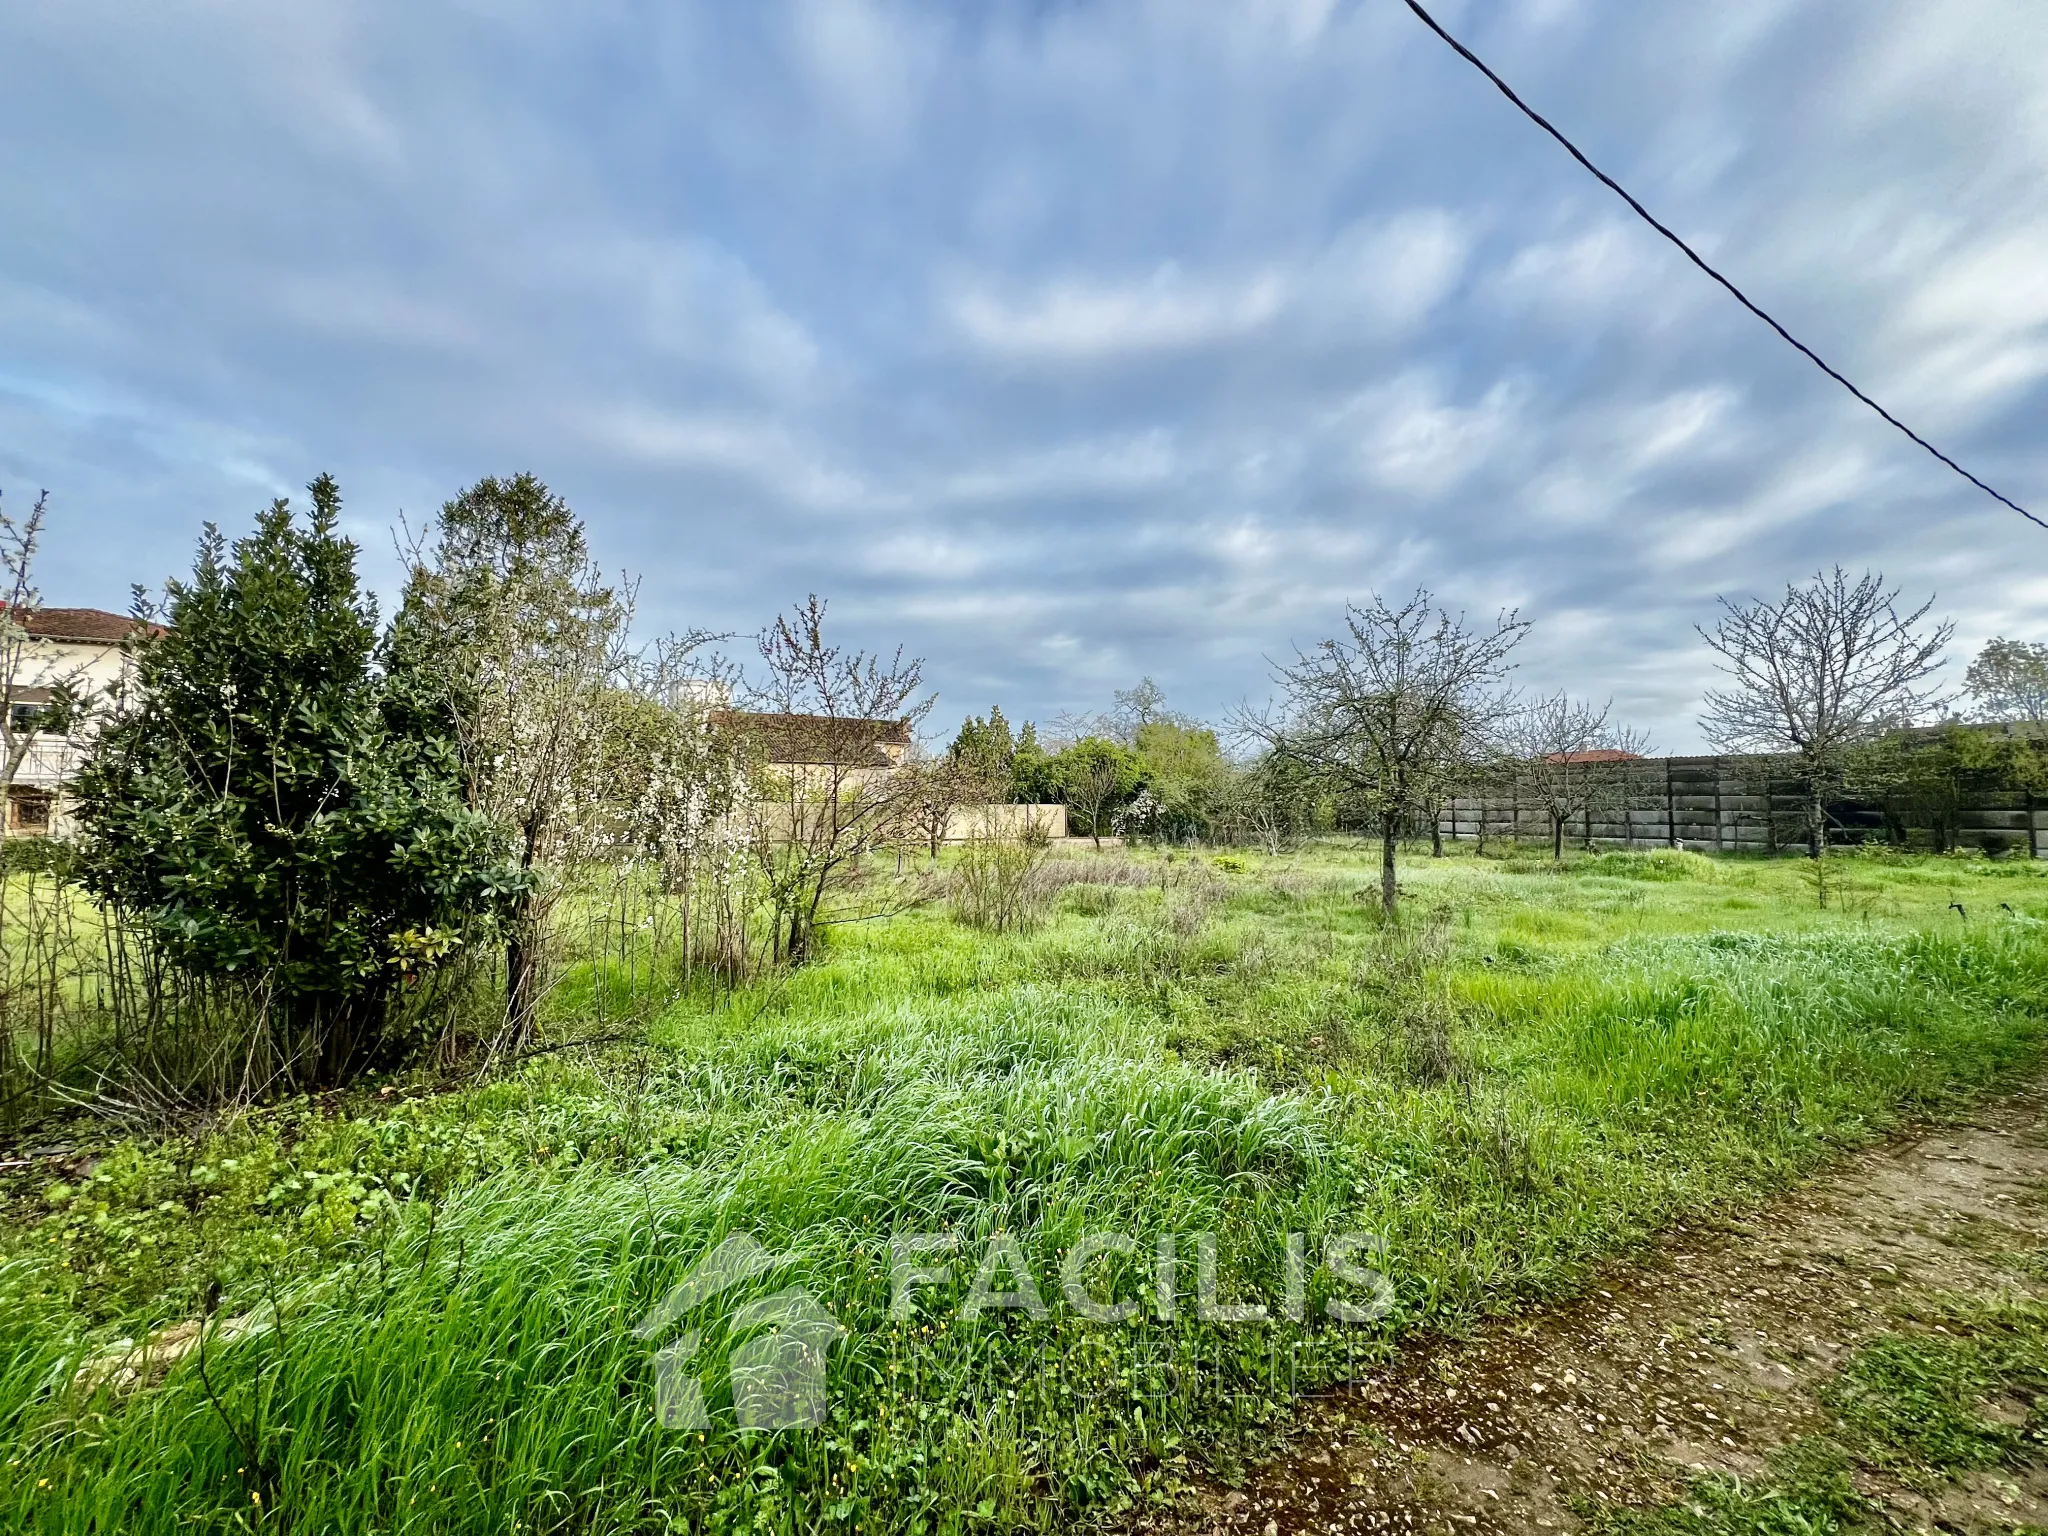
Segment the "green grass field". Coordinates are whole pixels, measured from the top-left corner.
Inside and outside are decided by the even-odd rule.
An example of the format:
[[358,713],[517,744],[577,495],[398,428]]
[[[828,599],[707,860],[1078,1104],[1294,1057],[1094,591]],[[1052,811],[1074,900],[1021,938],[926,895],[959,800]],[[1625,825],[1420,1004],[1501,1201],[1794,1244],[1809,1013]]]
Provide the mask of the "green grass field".
[[[384,1081],[339,1100],[276,1106],[182,1138],[85,1138],[67,1157],[0,1174],[8,1219],[0,1265],[0,1524],[29,1531],[984,1531],[1060,1527],[1158,1495],[1194,1467],[1249,1455],[1299,1391],[1359,1369],[1419,1329],[1453,1330],[1583,1282],[1592,1265],[1716,1204],[1754,1199],[1846,1146],[2031,1069],[2048,1037],[2048,864],[1928,857],[1844,858],[1823,912],[1801,865],[1659,853],[1404,860],[1402,924],[1375,919],[1370,852],[1327,846],[1290,857],[1071,853],[1047,922],[1000,938],[959,926],[940,905],[835,932],[825,962],[724,996],[686,994],[634,1039],[555,1051],[482,1085]],[[712,1308],[644,1341],[633,1324],[730,1233],[790,1257],[736,1300],[800,1283],[847,1331],[829,1353],[825,1423],[771,1434],[734,1427],[724,1365],[738,1344]],[[134,1392],[76,1379],[81,1363],[199,1312],[216,1286],[221,1310],[258,1324]],[[1366,1295],[1316,1263],[1334,1233],[1378,1236],[1395,1305],[1373,1323],[1334,1322],[1323,1302]],[[655,1416],[654,1350],[695,1327],[709,1426],[665,1429]],[[1046,1307],[961,1313],[970,1277],[997,1234],[1022,1250]],[[911,1318],[891,1316],[891,1236],[957,1238],[953,1280],[924,1288]],[[1134,1239],[1087,1270],[1093,1293],[1145,1299],[1124,1322],[1089,1321],[1061,1299],[1061,1257],[1095,1232]],[[1265,1299],[1264,1324],[1201,1319],[1197,1235],[1212,1233],[1223,1300]],[[1156,1316],[1153,1255],[1161,1237],[1176,1242],[1178,1313]],[[564,1031],[618,978],[583,972],[558,993]],[[1303,1233],[1304,1317],[1285,1318],[1288,1233]]]

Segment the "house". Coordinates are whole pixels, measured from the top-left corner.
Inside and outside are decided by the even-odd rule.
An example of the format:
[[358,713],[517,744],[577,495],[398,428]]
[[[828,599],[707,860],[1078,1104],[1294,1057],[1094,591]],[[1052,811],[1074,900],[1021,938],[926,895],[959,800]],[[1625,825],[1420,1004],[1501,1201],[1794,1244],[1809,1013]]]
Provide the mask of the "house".
[[821,788],[828,782],[844,790],[885,777],[903,762],[913,742],[908,721],[717,709],[705,716],[713,729],[738,733],[750,739],[763,764],[799,784]]
[[[913,744],[909,721],[770,712],[749,712],[722,708],[707,712],[706,721],[715,729],[744,734],[771,777],[770,800],[781,804],[773,814],[785,826],[802,826],[810,814],[800,806],[840,797],[873,799],[908,756]],[[938,841],[957,843],[976,837],[1017,837],[1029,830],[1055,839],[1067,837],[1065,805],[959,804],[946,809]],[[894,805],[891,815],[924,816],[913,795]]]
[[0,642],[0,672],[6,673],[9,741],[22,752],[7,791],[5,834],[39,836],[60,829],[62,786],[75,775],[83,754],[76,738],[35,732],[36,719],[61,685],[84,697],[101,693],[127,677],[132,661],[123,644],[143,623],[133,617],[91,608],[42,608],[14,615],[15,631]]
[[1606,764],[1645,761],[1641,754],[1627,750],[1607,748],[1598,748],[1573,752],[1545,754],[1541,760],[1546,763],[1564,765]]

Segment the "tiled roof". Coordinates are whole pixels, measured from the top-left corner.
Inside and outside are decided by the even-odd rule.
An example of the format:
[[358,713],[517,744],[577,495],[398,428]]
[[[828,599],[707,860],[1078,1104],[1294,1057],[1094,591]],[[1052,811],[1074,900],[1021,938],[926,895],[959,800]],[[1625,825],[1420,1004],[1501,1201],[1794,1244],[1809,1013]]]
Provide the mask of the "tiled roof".
[[18,620],[30,635],[45,639],[118,643],[145,624],[133,617],[90,608],[59,608],[43,607],[18,616]]
[[1545,754],[1541,760],[1548,763],[1573,764],[1607,763],[1643,760],[1640,753],[1616,749],[1592,749],[1578,752]]
[[911,733],[907,721],[846,718],[818,715],[717,710],[707,717],[714,726],[745,731],[760,740],[768,762],[778,764],[837,764],[845,766],[889,766],[894,760],[887,748],[908,748]]

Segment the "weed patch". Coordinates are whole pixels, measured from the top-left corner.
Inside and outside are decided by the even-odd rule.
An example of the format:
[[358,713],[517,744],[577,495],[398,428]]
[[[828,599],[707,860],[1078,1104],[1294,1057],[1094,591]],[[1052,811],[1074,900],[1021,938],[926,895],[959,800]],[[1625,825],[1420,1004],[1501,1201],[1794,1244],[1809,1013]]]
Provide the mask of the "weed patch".
[[[1593,1265],[1670,1221],[1768,1191],[1917,1106],[1955,1102],[2036,1061],[2048,1029],[2048,958],[2025,923],[1854,922],[1810,911],[1789,873],[1743,869],[1758,921],[1732,933],[1720,904],[1734,880],[1624,876],[1645,902],[1608,912],[1618,877],[1576,865],[1522,877],[1505,860],[1416,861],[1406,921],[1390,926],[1354,895],[1369,872],[1341,853],[1273,877],[1117,852],[1095,864],[1069,851],[1042,868],[1079,870],[1035,928],[990,932],[926,910],[841,934],[822,964],[719,993],[685,993],[636,1040],[537,1059],[500,1079],[408,1100],[400,1083],[158,1139],[77,1127],[67,1148],[0,1174],[10,1220],[0,1257],[0,1521],[22,1531],[229,1528],[261,1506],[307,1529],[830,1529],[954,1531],[1049,1528],[1148,1498],[1195,1467],[1249,1454],[1305,1389],[1358,1373],[1416,1327],[1451,1328],[1581,1284]],[[741,1433],[728,1371],[746,1340],[724,1321],[702,1321],[686,1370],[706,1386],[703,1429],[665,1429],[655,1412],[662,1340],[637,1338],[633,1326],[726,1237],[744,1232],[779,1260],[772,1285],[801,1288],[845,1331],[824,1356],[826,1416],[813,1430]],[[1922,1433],[1902,1454],[1985,1459],[2031,1454],[2033,1426],[1998,1405],[2038,1356],[2022,1318],[1978,1328],[1960,1353],[1873,1354],[1843,1378],[1843,1454]],[[64,1384],[113,1341],[197,1316],[216,1293],[225,1315],[273,1307],[278,1325],[172,1366],[158,1386],[123,1397]],[[1288,1233],[1374,1235],[1392,1308],[1370,1325],[1333,1323],[1334,1271],[1309,1263],[1293,1318]],[[1748,1525],[1660,1529],[1854,1529],[1855,1508],[1819,1463],[1770,1485],[1700,1495]],[[1046,1306],[963,1313],[982,1253],[1013,1242]],[[1146,1302],[1114,1326],[1079,1315],[1063,1296],[1060,1266],[1090,1233],[1128,1236],[1086,1272],[1097,1296]],[[907,1314],[894,1305],[891,1237],[940,1233],[951,1245]],[[1268,1305],[1257,1326],[1204,1317],[1192,1303],[1203,1263],[1225,1299]],[[1159,1238],[1176,1245],[1184,1304],[1170,1321],[1152,1306]],[[1837,1526],[1783,1524],[1797,1508]]]

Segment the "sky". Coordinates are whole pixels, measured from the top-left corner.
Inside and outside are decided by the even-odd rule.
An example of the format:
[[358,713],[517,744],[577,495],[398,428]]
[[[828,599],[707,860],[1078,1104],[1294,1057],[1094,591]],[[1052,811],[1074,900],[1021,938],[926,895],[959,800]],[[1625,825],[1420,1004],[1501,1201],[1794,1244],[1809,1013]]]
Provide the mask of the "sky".
[[[1181,710],[1211,717],[1268,694],[1271,662],[1337,631],[1347,602],[1425,587],[1481,624],[1510,606],[1532,621],[1516,680],[1607,699],[1663,751],[1695,750],[1715,600],[1769,594],[1827,564],[1876,568],[1959,625],[1951,673],[1990,635],[2048,640],[2048,535],[1982,495],[1869,414],[1667,247],[1393,0],[1135,0],[1121,4],[836,0],[208,0],[9,0],[0,19],[0,508],[51,495],[39,585],[52,605],[126,608],[129,590],[186,570],[202,523],[241,533],[264,504],[334,472],[372,584],[392,590],[396,518],[419,522],[479,475],[532,469],[576,507],[601,562],[639,577],[639,630],[750,630],[815,591],[847,642],[923,656],[939,731],[994,701],[1014,720],[1098,709],[1144,674]],[[1614,175],[1853,380],[2008,496],[2048,513],[2048,4],[2022,0],[1441,0],[1435,12]]]

